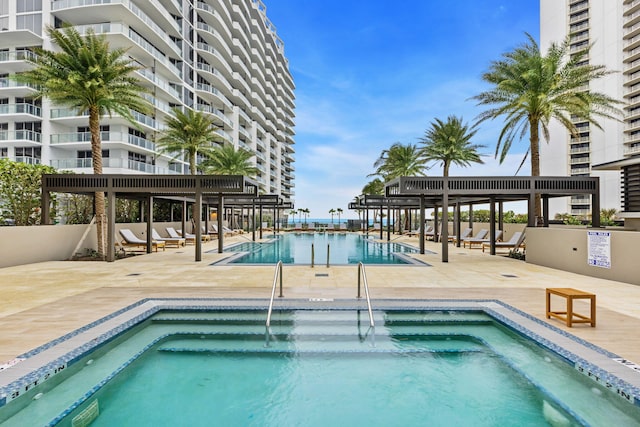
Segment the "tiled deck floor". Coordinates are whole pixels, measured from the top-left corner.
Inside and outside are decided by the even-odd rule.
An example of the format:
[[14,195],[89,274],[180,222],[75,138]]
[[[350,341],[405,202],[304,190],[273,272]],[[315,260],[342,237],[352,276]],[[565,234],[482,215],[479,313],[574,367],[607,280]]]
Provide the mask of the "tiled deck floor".
[[[114,263],[90,262],[49,262],[0,269],[0,364],[36,347],[143,298],[150,297],[197,297],[268,298],[273,277],[273,266],[211,266],[221,255],[214,253],[217,242],[205,243],[202,263],[194,262],[194,246],[120,260]],[[640,364],[640,286],[593,278],[528,264],[501,256],[490,256],[480,251],[450,247],[448,264],[440,262],[439,245],[428,242],[426,248],[436,253],[416,256],[433,266],[368,266],[366,270],[374,306],[375,298],[498,299],[541,319],[545,318],[544,288],[549,287],[572,287],[595,293],[597,297],[598,322],[596,329],[582,324],[569,329],[559,320],[547,320],[551,324]],[[356,266],[317,267],[313,269],[308,266],[284,266],[284,295],[289,298],[354,298],[356,294]],[[577,312],[589,312],[586,303],[576,302]],[[417,238],[402,237],[397,240],[417,244]],[[565,302],[557,300],[559,306]]]

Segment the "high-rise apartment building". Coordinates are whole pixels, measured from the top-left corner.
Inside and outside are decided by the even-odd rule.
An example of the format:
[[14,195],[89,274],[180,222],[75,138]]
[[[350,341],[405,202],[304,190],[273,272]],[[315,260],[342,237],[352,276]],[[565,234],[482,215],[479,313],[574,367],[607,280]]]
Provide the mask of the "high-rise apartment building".
[[137,173],[178,174],[188,173],[188,160],[160,154],[153,143],[165,127],[165,121],[173,107],[190,108],[206,112],[214,117],[221,140],[252,152],[258,172],[257,180],[265,192],[283,195],[286,200],[294,196],[294,84],[285,55],[283,42],[267,17],[264,2],[256,0],[0,0],[0,156],[18,161],[47,164],[61,170],[92,173],[88,116],[81,116],[75,111],[52,104],[46,99],[35,101],[33,88],[16,83],[10,76],[31,66],[25,61],[34,46],[55,49],[45,32],[47,26],[59,27],[68,23],[82,33],[92,28],[97,34],[105,34],[111,46],[127,48],[129,57],[142,67],[136,76],[152,90],[148,98],[155,107],[152,116],[134,112],[137,127],[120,117],[104,117],[101,122],[104,173]]
[[[601,195],[601,208],[621,210],[621,181],[619,172],[605,171],[593,171],[591,166],[614,161],[640,154],[640,0],[540,0],[540,28],[541,48],[544,54],[552,42],[561,42],[569,36],[571,52],[576,53],[592,43],[590,53],[584,59],[593,65],[603,65],[615,73],[589,84],[589,89],[607,94],[625,103],[621,106],[625,113],[620,121],[596,118],[603,129],[582,121],[574,121],[579,133],[572,136],[561,124],[553,123],[550,127],[550,144],[541,142],[541,174],[546,175],[568,175],[575,176],[588,175],[600,177]],[[569,213],[577,215],[590,214],[588,199],[576,196],[569,199],[550,200],[550,213]]]

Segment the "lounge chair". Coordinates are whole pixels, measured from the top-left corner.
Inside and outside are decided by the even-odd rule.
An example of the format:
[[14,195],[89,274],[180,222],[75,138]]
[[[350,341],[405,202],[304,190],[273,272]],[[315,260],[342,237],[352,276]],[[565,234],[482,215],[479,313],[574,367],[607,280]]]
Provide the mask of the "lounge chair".
[[329,232],[333,232],[336,231],[336,228],[335,228],[333,223],[329,223],[326,228],[325,231]]
[[[139,238],[129,229],[120,229],[119,232],[124,240],[120,243],[124,246],[134,247],[146,249],[147,247],[147,241]],[[165,242],[160,241],[152,240],[152,246],[157,253],[159,246],[165,251]]]
[[[467,228],[461,233],[460,238],[461,241],[470,237],[473,231],[473,229],[469,227],[470,228]],[[455,243],[453,244],[457,244],[458,238],[458,236],[453,235],[455,236],[449,236],[449,241]]]
[[185,239],[180,237],[176,238],[172,237],[167,237],[167,238],[160,236],[158,232],[154,229],[152,229],[152,237],[155,241],[164,242],[166,246],[173,245],[177,247],[185,246],[186,241]]
[[[501,249],[517,249],[524,246],[525,234],[524,232],[515,232],[508,241],[500,242],[495,242],[495,246],[496,250]],[[484,253],[485,248],[490,248],[490,242],[483,242],[482,245],[482,250]]]
[[476,240],[483,241],[487,236],[490,230],[486,229],[481,229],[475,236],[471,236],[466,238],[462,238],[460,239],[463,244],[464,245],[466,241],[471,240]]
[[170,237],[173,238],[183,238],[185,239],[185,243],[188,243],[195,244],[195,235],[188,235],[188,234],[183,237],[181,233],[179,233],[172,227],[167,227],[166,230]]
[[346,232],[348,231],[348,227],[346,223],[343,223],[339,224],[339,230],[342,232]]
[[224,233],[233,234],[233,235],[238,234],[244,234],[244,230],[240,229],[232,229],[228,227],[225,225],[223,225],[223,229]]
[[294,227],[294,231],[302,231],[303,228],[302,223],[295,223]]
[[[475,244],[476,245],[480,246],[480,248],[483,243],[490,243],[490,241],[487,237],[478,239],[474,237],[475,238],[471,238],[463,240],[463,247],[466,247],[468,245],[471,250]],[[496,242],[500,240],[503,234],[502,230],[496,230],[495,232],[494,239]],[[484,235],[488,234],[488,232]]]
[[[190,238],[194,240],[195,243],[195,238],[196,238],[195,234],[187,233],[183,233],[182,230],[177,230],[177,234],[180,235],[184,235],[185,239]],[[211,237],[206,233],[202,233],[201,235],[201,239],[203,242],[207,242],[211,240]]]
[[[418,227],[417,229],[410,231],[406,234],[409,236],[419,236],[421,232],[422,227]],[[425,236],[428,235],[433,235],[433,226],[430,225],[425,228]]]

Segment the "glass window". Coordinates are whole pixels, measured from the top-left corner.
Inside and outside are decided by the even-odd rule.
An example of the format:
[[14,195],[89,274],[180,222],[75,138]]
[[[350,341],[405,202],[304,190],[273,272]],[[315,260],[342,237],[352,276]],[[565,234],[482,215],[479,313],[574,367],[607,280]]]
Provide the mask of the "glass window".
[[38,11],[42,11],[42,0],[22,0],[17,3],[17,13],[31,12]]
[[42,14],[27,14],[23,15],[17,17],[16,21],[17,25],[17,29],[26,29],[31,31],[41,36],[42,28]]

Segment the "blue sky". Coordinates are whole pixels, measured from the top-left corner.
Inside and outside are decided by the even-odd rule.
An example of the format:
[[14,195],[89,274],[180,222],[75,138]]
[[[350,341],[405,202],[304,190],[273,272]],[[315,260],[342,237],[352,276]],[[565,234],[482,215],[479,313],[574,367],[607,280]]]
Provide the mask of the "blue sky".
[[[489,87],[480,78],[491,62],[525,41],[525,31],[539,39],[539,0],[533,0],[400,0],[395,2],[378,0],[264,0],[269,17],[285,45],[285,51],[296,86],[296,149],[295,207],[310,209],[312,218],[327,218],[329,209],[343,208],[346,218],[357,218],[356,214],[348,211],[347,205],[372,178],[373,164],[383,150],[395,143],[416,143],[435,118],[445,119],[450,115],[462,116],[466,122],[473,122],[480,110],[470,98]],[[514,146],[508,159],[501,166],[494,158],[495,145],[502,123],[495,121],[482,124],[473,143],[486,145],[484,164],[462,169],[453,167],[449,175],[514,175],[526,150],[526,143]],[[436,176],[442,175],[442,166],[436,165],[426,173]],[[524,167],[520,175],[530,173]]]

